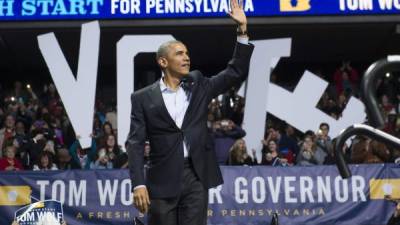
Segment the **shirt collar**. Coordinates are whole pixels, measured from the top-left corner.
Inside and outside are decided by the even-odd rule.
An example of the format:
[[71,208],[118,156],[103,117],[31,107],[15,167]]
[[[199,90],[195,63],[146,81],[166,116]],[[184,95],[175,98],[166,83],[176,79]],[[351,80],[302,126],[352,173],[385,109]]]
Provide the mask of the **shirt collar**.
[[[164,81],[164,77],[165,77],[164,73],[162,73],[162,76],[160,80],[160,86],[161,92],[169,91],[174,92],[175,92],[175,91],[168,87]],[[178,89],[181,88],[181,83],[178,88]]]
[[169,90],[169,89],[165,83],[164,80],[164,74],[162,74],[162,76],[160,80],[160,86],[161,92],[163,92]]

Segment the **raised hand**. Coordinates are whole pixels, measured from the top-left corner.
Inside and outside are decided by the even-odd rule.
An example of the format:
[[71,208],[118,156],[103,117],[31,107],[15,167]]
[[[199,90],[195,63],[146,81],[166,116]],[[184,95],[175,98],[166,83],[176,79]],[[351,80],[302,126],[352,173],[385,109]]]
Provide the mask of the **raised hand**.
[[239,0],[239,2],[236,0],[230,0],[230,3],[231,11],[229,12],[228,13],[233,20],[238,24],[240,30],[242,31],[246,31],[247,27],[247,18],[244,12],[243,7],[243,1],[245,0]]

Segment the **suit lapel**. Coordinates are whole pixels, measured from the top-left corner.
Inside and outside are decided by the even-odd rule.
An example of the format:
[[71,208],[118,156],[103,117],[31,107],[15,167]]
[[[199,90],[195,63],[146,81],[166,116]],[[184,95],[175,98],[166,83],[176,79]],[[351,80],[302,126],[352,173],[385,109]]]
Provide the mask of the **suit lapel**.
[[160,87],[160,80],[158,80],[152,85],[150,93],[149,93],[151,101],[154,103],[155,107],[155,108],[160,114],[164,120],[169,122],[171,124],[176,128],[179,129],[174,121],[170,115],[167,109],[164,101],[162,95]]
[[197,93],[198,82],[195,78],[194,74],[191,73],[188,75],[192,77],[192,87],[191,94],[188,107],[185,113],[182,125],[182,129],[183,129],[187,126],[191,116],[193,112],[194,107],[197,103],[197,97],[196,99]]

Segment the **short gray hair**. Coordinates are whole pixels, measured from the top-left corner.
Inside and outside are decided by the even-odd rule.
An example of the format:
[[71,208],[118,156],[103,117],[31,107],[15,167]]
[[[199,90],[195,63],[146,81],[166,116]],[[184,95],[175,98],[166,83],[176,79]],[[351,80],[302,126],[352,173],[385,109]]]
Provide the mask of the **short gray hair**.
[[156,54],[156,58],[157,60],[161,57],[165,57],[168,53],[168,51],[171,45],[176,44],[184,44],[180,41],[176,40],[172,40],[170,41],[164,42],[164,43],[160,45],[158,49]]

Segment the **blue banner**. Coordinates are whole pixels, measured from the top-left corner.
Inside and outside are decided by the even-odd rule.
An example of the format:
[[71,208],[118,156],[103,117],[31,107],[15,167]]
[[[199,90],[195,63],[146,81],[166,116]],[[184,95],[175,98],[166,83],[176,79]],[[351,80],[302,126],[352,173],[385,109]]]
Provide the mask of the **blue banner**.
[[[319,225],[333,224],[338,225],[346,225],[350,224],[365,225],[385,224],[394,210],[395,204],[383,198],[389,196],[400,200],[400,166],[390,164],[386,165],[357,165],[351,166],[353,176],[347,180],[342,180],[335,166],[293,167],[268,167],[264,166],[246,167],[222,167],[225,184],[210,190],[209,195],[208,224],[213,225],[241,224],[254,225],[264,225],[271,220],[273,213],[278,213],[280,224]],[[134,217],[138,216],[144,221],[147,220],[132,207],[131,186],[127,170],[75,170],[77,171],[21,172],[0,172],[0,224],[10,224],[14,217],[15,212],[23,206],[30,203],[29,196],[39,199],[54,199],[63,203],[64,215],[67,224],[72,225],[84,224],[91,225],[121,224],[125,225],[132,224]]]
[[[0,0],[0,20],[7,21],[64,20],[72,20],[76,19],[83,20],[116,19],[153,18],[181,18],[204,17],[225,17],[229,7],[229,0]],[[400,12],[400,2],[397,0],[244,0],[244,9],[249,17],[290,16],[314,16],[337,15],[374,15],[397,14]]]

